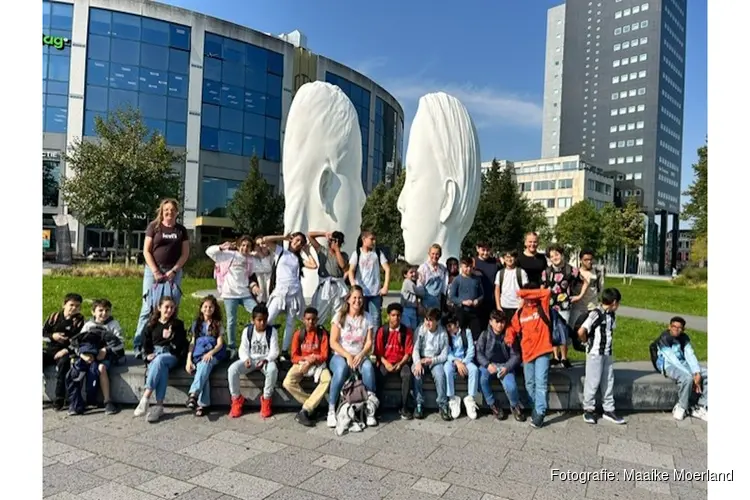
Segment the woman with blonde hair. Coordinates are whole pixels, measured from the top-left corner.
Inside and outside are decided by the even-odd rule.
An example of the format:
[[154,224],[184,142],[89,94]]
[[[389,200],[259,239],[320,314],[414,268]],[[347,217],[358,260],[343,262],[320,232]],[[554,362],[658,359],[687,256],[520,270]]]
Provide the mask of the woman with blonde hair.
[[[189,238],[187,229],[176,221],[179,210],[179,203],[174,199],[168,198],[162,200],[156,212],[156,217],[148,226],[144,243],[143,253],[146,262],[142,290],[144,298],[134,338],[134,348],[137,358],[142,357],[143,333],[151,313],[151,303],[158,303],[158,299],[149,296],[157,289],[157,285],[169,283],[170,289],[179,291],[182,279],[182,270],[189,257]],[[172,294],[176,309],[179,305],[181,293]]]

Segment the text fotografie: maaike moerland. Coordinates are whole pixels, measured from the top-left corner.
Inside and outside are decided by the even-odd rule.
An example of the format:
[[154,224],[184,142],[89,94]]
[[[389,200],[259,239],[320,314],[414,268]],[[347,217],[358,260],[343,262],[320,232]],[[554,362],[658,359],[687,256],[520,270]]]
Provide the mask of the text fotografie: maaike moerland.
[[732,482],[734,471],[724,472],[717,472],[709,470],[696,471],[685,469],[675,469],[671,472],[654,468],[649,470],[627,469],[616,470],[604,469],[593,471],[578,471],[555,469],[551,469],[551,480],[555,481],[576,482],[584,484],[591,482],[630,481],[660,481],[665,482],[669,481],[680,482]]

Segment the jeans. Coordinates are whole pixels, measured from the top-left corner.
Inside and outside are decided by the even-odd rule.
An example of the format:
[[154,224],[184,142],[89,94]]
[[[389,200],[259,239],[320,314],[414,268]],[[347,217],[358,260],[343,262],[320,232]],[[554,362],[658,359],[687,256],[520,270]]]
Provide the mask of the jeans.
[[[431,374],[435,385],[437,396],[436,401],[439,407],[445,406],[447,402],[446,389],[446,381],[445,370],[442,363],[432,365],[428,368]],[[415,399],[417,405],[424,405],[423,386],[423,380],[425,375],[426,367],[423,366],[423,372],[421,376],[413,378]]]
[[548,384],[548,375],[550,360],[550,354],[545,354],[523,364],[526,391],[529,398],[529,402],[534,414],[539,415],[545,415],[547,408]]
[[[230,394],[232,398],[240,397],[240,375],[245,375],[259,369],[258,365],[253,365],[249,368],[245,366],[245,361],[241,360],[237,360],[231,364],[228,370],[228,382]],[[278,369],[275,361],[271,361],[264,364],[260,370],[265,378],[263,392],[263,397],[268,400],[273,396],[273,392],[278,378]]]
[[214,366],[218,363],[215,357],[208,363],[202,360],[196,364],[196,371],[191,385],[189,389],[189,394],[198,395],[198,406],[204,408],[209,407],[211,402],[210,393],[210,375]]
[[417,315],[417,309],[410,307],[404,307],[402,312],[401,323],[409,328],[411,328],[413,332],[416,330],[418,324]]
[[[455,396],[455,378],[457,374],[457,370],[455,364],[450,361],[443,363],[446,380],[446,396],[449,399]],[[478,377],[479,371],[477,367],[473,362],[470,362],[465,365],[468,371],[468,386],[467,391],[469,396],[474,397],[476,396],[478,389]]]
[[613,361],[611,355],[601,355],[597,353],[589,353],[586,357],[584,389],[583,400],[583,410],[590,412],[595,411],[596,403],[596,392],[600,391],[602,401],[602,405],[604,412],[615,412],[615,406],[613,393],[614,385],[614,378]]
[[374,296],[365,296],[364,299],[363,307],[373,327],[373,331],[377,331],[381,323],[382,297],[383,296],[378,295]]
[[66,378],[71,366],[71,359],[69,354],[65,354],[55,361],[54,356],[58,351],[50,351],[43,351],[43,366],[55,365],[57,373],[56,378],[55,395],[55,399],[59,401],[64,400],[67,392],[66,387]]
[[257,302],[251,297],[246,297],[244,298],[228,298],[223,300],[225,305],[227,317],[227,345],[229,349],[235,349],[236,334],[237,312],[238,307],[241,303],[247,312],[252,314],[252,310],[257,306]]
[[[329,365],[332,375],[332,379],[329,390],[329,395],[328,400],[330,408],[335,408],[339,398],[342,389],[351,372],[345,358],[335,353]],[[365,358],[359,368],[363,383],[368,392],[376,393],[376,381],[375,370],[373,365],[369,358]]]
[[178,360],[174,355],[167,353],[163,353],[156,356],[148,365],[145,388],[154,391],[157,402],[162,402],[166,396],[169,374],[170,370],[177,366]]
[[302,409],[308,412],[314,411],[323,399],[329,388],[331,377],[330,371],[326,368],[321,371],[319,380],[315,389],[311,394],[303,390],[300,384],[305,375],[300,369],[300,365],[293,365],[282,382],[283,387],[290,393],[295,400],[302,404]]
[[[495,402],[495,397],[491,385],[492,380],[498,377],[498,373],[491,374],[487,367],[480,367],[480,384],[484,400],[488,406],[492,406]],[[514,373],[508,372],[500,379],[501,385],[509,401],[510,407],[513,408],[519,405],[520,399]],[[498,372],[504,366],[499,364],[494,364]]]
[[381,365],[376,371],[377,381],[378,399],[383,405],[385,394],[385,386],[387,377],[391,374],[399,376],[401,381],[401,408],[404,409],[408,408],[408,404],[409,394],[411,390],[412,382],[412,373],[410,364],[406,363],[398,373],[394,372],[387,372],[384,366]]
[[[694,387],[693,376],[688,374],[681,370],[669,366],[666,371],[667,376],[678,384],[678,403],[683,410],[688,410],[691,406],[691,399],[694,393]],[[701,388],[702,392],[698,399],[698,405],[707,407],[707,369],[701,369]]]
[[[151,312],[148,302],[142,299],[142,305],[133,342],[135,352],[141,351],[142,346],[142,337]],[[149,266],[145,265],[142,289],[142,296],[148,294],[155,283],[154,276]],[[181,270],[176,273],[173,281],[177,286],[181,286],[183,274]],[[175,305],[178,309],[181,296],[176,298]]]

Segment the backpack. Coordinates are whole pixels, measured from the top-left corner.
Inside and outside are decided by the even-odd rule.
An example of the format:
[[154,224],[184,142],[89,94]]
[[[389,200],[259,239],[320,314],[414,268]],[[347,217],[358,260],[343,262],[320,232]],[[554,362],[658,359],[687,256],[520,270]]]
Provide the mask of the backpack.
[[[282,252],[275,256],[272,264],[268,288],[268,296],[270,297],[274,290],[276,285],[277,270],[278,264],[282,255],[285,250],[282,247]],[[299,262],[299,277],[302,278],[303,276],[304,262],[301,255],[296,255]]]
[[114,362],[119,363],[126,357],[125,346],[121,338],[108,329],[104,334],[103,338],[106,345],[106,349]]
[[[498,281],[497,285],[502,292],[502,287],[505,273],[505,269],[504,267],[498,271]],[[518,286],[521,287],[522,283],[522,269],[516,265],[515,270],[515,274]]]
[[[403,324],[399,324],[400,340],[400,345],[405,348],[405,342],[407,334],[407,327]],[[388,326],[384,325],[379,328],[376,333],[375,345],[377,345],[379,338],[385,334],[385,330]],[[386,341],[387,343],[387,338]]]
[[[356,279],[356,274],[359,269],[359,265],[361,253],[361,242],[359,239],[356,250],[356,259],[354,275]],[[381,248],[376,246],[374,250],[376,254],[377,258],[378,266],[380,266],[381,259],[385,256],[386,260],[389,260]],[[350,288],[351,284],[347,276],[345,279],[345,284]]]
[[[649,346],[650,356],[652,364],[655,370],[656,371],[667,377],[666,373],[658,368],[657,362],[659,353],[659,348],[660,344],[664,344],[662,341],[665,334],[666,333],[662,333]],[[684,333],[675,339],[679,342],[681,350],[684,352],[685,347],[690,341],[689,337]]]
[[572,344],[575,350],[581,352],[586,352],[586,345],[582,344],[578,337],[578,332],[591,313],[595,311],[597,313],[597,317],[593,322],[587,334],[588,339],[593,339],[593,332],[605,321],[606,316],[602,310],[597,308],[592,311],[588,311],[584,314],[580,314],[577,319],[571,332],[571,336]]
[[[214,277],[216,281],[217,286],[217,290],[220,295],[225,279],[226,275],[228,274],[232,264],[235,258],[234,254],[228,264],[216,263],[214,267]],[[245,260],[245,273],[249,280],[252,273],[252,261],[248,256]]]
[[[269,325],[267,324],[265,333],[266,341],[270,350],[270,346],[272,334],[274,328],[279,328],[280,325]],[[247,331],[247,337],[249,343],[252,338],[254,331],[254,324],[250,323],[246,325]]]
[[[215,348],[218,342],[217,338],[210,335],[201,335],[195,338],[195,344],[192,356],[194,363],[199,362],[204,355]],[[221,349],[213,357],[218,361],[225,359],[227,353],[226,349],[226,345],[223,345]]]

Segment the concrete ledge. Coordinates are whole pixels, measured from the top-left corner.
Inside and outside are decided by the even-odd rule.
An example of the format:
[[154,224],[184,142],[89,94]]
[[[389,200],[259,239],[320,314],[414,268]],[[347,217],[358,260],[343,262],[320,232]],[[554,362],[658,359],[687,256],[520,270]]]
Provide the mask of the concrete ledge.
[[[615,397],[617,410],[671,410],[677,399],[676,385],[670,380],[655,372],[649,362],[615,362]],[[554,411],[567,410],[580,410],[583,397],[584,367],[580,362],[568,370],[552,368],[549,375],[549,409]],[[113,367],[110,372],[112,398],[116,403],[135,405],[144,389],[145,369],[143,362],[128,356],[126,365]],[[176,368],[170,375],[165,403],[169,405],[184,405],[192,378],[181,368]],[[228,406],[230,402],[227,379],[228,362],[215,366],[211,376],[211,397],[213,406]],[[260,372],[241,377],[241,390],[251,407],[259,406],[263,383],[263,378]],[[287,370],[281,367],[273,401],[275,408],[297,409],[299,405],[281,385]],[[397,408],[400,401],[400,380],[395,376],[388,379],[383,404],[387,408]],[[45,372],[45,382],[43,390],[43,401],[50,401],[54,395],[55,367],[48,367]],[[436,408],[434,386],[429,376],[425,382],[425,407]],[[499,404],[507,405],[507,399],[498,382],[492,382]],[[462,396],[466,394],[466,380],[456,380],[456,393]],[[526,401],[523,377],[517,378],[522,401]],[[302,385],[310,392],[314,387],[313,382],[307,378]]]

